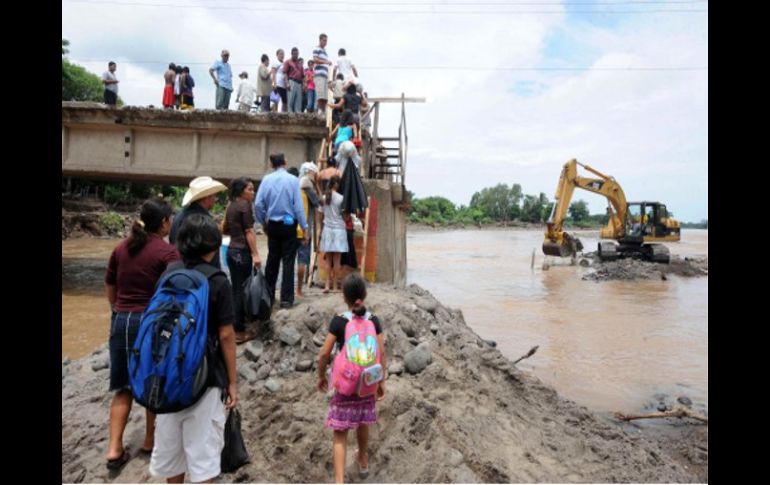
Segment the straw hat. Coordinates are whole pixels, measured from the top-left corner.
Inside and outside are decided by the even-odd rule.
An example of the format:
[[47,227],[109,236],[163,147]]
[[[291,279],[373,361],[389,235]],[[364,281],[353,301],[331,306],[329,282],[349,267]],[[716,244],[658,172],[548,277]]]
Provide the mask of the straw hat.
[[189,187],[183,198],[182,206],[187,206],[193,202],[214,194],[227,190],[226,186],[220,182],[215,180],[208,176],[202,176],[194,179],[190,182]]

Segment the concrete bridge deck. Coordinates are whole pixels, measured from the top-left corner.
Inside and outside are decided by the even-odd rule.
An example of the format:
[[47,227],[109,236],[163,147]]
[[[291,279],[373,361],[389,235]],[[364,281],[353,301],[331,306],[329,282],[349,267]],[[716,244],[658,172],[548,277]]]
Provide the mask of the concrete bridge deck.
[[162,183],[185,185],[193,178],[200,175],[208,175],[226,182],[238,176],[247,176],[260,181],[269,171],[269,153],[284,152],[290,166],[297,166],[305,161],[316,159],[322,140],[329,133],[324,120],[311,114],[272,113],[257,115],[234,111],[215,111],[211,110],[179,111],[149,108],[128,107],[112,109],[98,103],[62,102],[62,175],[85,178]]

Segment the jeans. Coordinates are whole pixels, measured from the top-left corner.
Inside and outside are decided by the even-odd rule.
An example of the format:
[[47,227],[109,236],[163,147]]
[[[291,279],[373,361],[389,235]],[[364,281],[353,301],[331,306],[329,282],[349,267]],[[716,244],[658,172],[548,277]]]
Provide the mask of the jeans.
[[289,112],[302,112],[302,83],[291,79],[289,81],[289,89],[288,100]]
[[110,391],[116,391],[130,389],[128,366],[129,356],[138,332],[142,316],[142,312],[118,312],[112,314],[109,342],[110,366]]
[[270,110],[270,95],[268,94],[260,97],[260,112],[269,112]]
[[230,272],[232,286],[233,302],[235,318],[234,327],[236,331],[245,331],[244,312],[244,296],[243,283],[247,280],[251,273],[252,269],[252,260],[250,250],[245,248],[236,248],[228,247],[226,259]]
[[269,221],[267,228],[268,244],[268,256],[265,271],[268,289],[271,296],[271,302],[275,302],[275,291],[279,268],[282,263],[281,303],[294,304],[294,268],[298,242],[296,231],[296,225],[286,225],[279,221]]
[[229,108],[230,98],[232,91],[231,89],[227,89],[217,85],[216,94],[216,109],[221,110],[226,110]]
[[316,98],[316,94],[315,89],[308,89],[307,92],[307,111],[311,113],[315,112],[316,106],[315,100]]

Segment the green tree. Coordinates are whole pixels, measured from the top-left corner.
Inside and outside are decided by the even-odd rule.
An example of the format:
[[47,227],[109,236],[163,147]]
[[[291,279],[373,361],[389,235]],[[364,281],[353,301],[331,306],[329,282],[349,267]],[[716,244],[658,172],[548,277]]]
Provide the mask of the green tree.
[[524,196],[524,198],[521,210],[521,220],[529,222],[541,222],[543,219],[543,214],[547,199],[543,193],[538,196],[528,194]]
[[415,198],[412,202],[412,211],[410,215],[410,220],[418,222],[432,223],[437,222],[441,223],[454,221],[457,213],[457,210],[454,204],[446,198],[438,196],[434,196],[421,199]]
[[576,222],[579,221],[583,221],[588,219],[590,215],[586,201],[581,200],[577,200],[579,201],[572,202],[568,208],[568,212],[571,219]]
[[487,216],[495,220],[501,220],[508,221],[519,217],[520,213],[519,202],[522,198],[520,184],[513,184],[510,188],[505,184],[501,183],[493,187],[483,189],[479,192],[475,192],[471,199],[469,208],[480,210]]
[[[62,38],[62,101],[92,101],[101,102],[103,99],[104,88],[100,77],[93,73],[87,71],[84,67],[72,63],[64,56],[70,51],[65,47],[69,46],[69,41]],[[117,106],[123,106],[122,100],[118,98]]]

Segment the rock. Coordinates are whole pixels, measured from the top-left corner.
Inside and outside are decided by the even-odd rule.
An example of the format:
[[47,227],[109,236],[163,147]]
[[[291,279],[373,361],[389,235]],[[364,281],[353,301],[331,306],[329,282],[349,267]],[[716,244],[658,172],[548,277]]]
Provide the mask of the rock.
[[311,360],[301,360],[303,361],[298,361],[295,366],[295,370],[301,372],[307,371],[311,369],[313,365],[313,361]]
[[464,460],[462,453],[452,447],[448,450],[446,462],[452,466],[452,467],[456,467],[461,464]]
[[692,405],[692,400],[685,396],[679,396],[677,399],[677,401],[681,404],[686,405],[684,406],[691,407]]
[[432,324],[430,327],[430,331],[435,335],[438,333],[439,327],[437,324]]
[[323,332],[319,332],[315,334],[313,338],[313,342],[316,346],[321,347],[325,341],[327,335]]
[[273,393],[277,392],[281,387],[281,383],[275,379],[269,379],[265,382],[264,387]]
[[661,402],[657,406],[657,410],[661,412],[663,412],[667,411],[668,408],[666,404]]
[[272,369],[272,367],[268,364],[262,364],[264,365],[260,366],[256,373],[256,378],[257,380],[261,380],[265,379],[269,376]]
[[102,358],[98,359],[94,359],[91,365],[91,369],[95,372],[109,368],[110,362],[109,363],[109,358]]
[[416,305],[420,308],[430,313],[430,314],[434,314],[438,307],[438,303],[434,300],[429,298],[421,298],[417,300]]
[[414,350],[407,353],[404,358],[405,367],[408,372],[415,375],[425,369],[432,359],[430,344],[426,342],[418,345]]
[[248,360],[253,362],[257,362],[262,354],[264,349],[263,343],[258,340],[252,340],[245,345],[244,351],[244,355]]
[[279,340],[280,340],[288,345],[293,346],[297,344],[301,341],[302,337],[298,331],[294,327],[290,325],[285,325],[280,329],[278,336]]
[[413,337],[412,337],[408,339],[408,340],[411,344],[416,346],[420,344],[420,342],[417,338]]
[[490,340],[482,339],[483,342],[488,345],[494,348],[495,347],[497,346],[496,342],[494,340]]
[[397,375],[399,375],[403,373],[404,369],[404,363],[400,361],[399,361],[391,363],[388,367],[388,374]]
[[243,364],[238,367],[238,374],[248,382],[252,383],[258,380],[258,374],[249,364]]
[[322,317],[314,312],[312,312],[305,316],[304,321],[305,326],[312,332],[316,332],[320,328],[323,323]]
[[405,334],[409,337],[415,337],[416,331],[414,324],[411,319],[405,318],[399,318],[399,324]]

